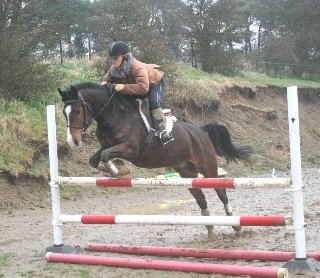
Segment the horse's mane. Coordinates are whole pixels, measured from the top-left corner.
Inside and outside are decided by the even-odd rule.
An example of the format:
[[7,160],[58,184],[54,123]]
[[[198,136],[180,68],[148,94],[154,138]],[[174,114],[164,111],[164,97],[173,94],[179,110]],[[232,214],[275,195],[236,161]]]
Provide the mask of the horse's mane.
[[96,83],[92,82],[83,82],[81,83],[80,83],[73,85],[77,90],[85,89],[88,88],[97,89],[101,89],[104,87]]
[[74,85],[71,85],[76,88],[77,91],[87,89],[91,90],[90,89],[99,91],[99,93],[103,93],[109,95],[113,94],[112,93],[112,91],[111,87],[109,87],[92,82],[81,82],[83,83],[79,83]]

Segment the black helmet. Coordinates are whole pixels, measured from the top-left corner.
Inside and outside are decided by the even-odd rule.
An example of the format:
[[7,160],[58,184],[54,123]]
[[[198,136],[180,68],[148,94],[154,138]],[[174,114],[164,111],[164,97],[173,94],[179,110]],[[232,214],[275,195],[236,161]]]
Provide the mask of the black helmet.
[[109,49],[109,57],[115,57],[121,55],[123,55],[129,52],[130,52],[128,45],[124,42],[122,41],[118,41],[113,43],[112,44]]

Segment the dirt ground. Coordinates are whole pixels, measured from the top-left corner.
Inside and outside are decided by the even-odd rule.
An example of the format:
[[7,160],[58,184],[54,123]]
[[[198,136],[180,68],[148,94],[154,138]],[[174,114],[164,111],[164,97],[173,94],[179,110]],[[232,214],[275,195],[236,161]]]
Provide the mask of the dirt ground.
[[[53,235],[51,223],[51,212],[50,207],[21,209],[1,212],[0,267],[0,277],[142,277],[220,277],[220,275],[193,274],[177,272],[125,269],[96,266],[75,265],[48,263],[44,260],[45,249],[53,244]],[[202,226],[178,226],[108,225],[79,225],[67,224],[63,226],[63,243],[78,247],[80,253],[86,253],[84,248],[88,242],[165,246],[232,249],[248,249],[289,251],[294,250],[294,235],[292,229],[281,227],[243,227],[242,231],[238,233],[234,232],[231,227],[215,227],[215,239],[207,240],[206,228]],[[122,214],[162,214],[185,215],[199,215],[199,209],[187,190],[183,188],[157,189],[117,189],[107,190],[95,188],[84,191],[76,191],[71,195],[66,196],[62,191],[62,212],[69,214],[99,213]],[[228,195],[235,215],[292,215],[292,194],[281,189],[260,189],[258,190],[229,190]],[[303,171],[306,232],[307,251],[320,251],[319,239],[320,193],[320,168],[308,168]],[[224,215],[222,204],[211,190],[205,190],[209,207],[212,214],[219,215]],[[283,263],[261,262],[248,263],[243,261],[231,261],[222,263],[245,265],[260,265],[281,267]],[[221,263],[211,259],[198,259],[184,258],[180,261],[193,261]],[[304,275],[293,274],[289,277],[320,277],[320,272]],[[289,173],[278,174],[278,177],[288,177]]]

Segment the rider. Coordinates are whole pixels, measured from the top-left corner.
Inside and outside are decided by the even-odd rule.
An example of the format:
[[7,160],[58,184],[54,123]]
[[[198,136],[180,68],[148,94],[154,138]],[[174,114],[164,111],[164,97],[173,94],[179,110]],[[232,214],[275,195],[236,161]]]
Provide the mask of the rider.
[[112,44],[109,49],[109,56],[112,60],[113,63],[107,74],[104,77],[101,85],[105,85],[111,83],[115,85],[114,87],[116,91],[124,94],[135,95],[147,95],[149,99],[150,111],[157,129],[158,129],[159,138],[164,145],[174,140],[173,135],[166,130],[166,120],[162,109],[160,105],[165,93],[165,83],[163,79],[164,73],[156,68],[160,66],[153,64],[146,64],[141,62],[134,58],[130,52],[128,45],[124,42],[118,41]]

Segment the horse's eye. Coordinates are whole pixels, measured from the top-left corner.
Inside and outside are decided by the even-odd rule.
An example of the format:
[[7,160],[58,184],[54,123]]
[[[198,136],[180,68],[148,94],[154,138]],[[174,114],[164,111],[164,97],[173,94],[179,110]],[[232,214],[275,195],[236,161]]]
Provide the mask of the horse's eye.
[[79,114],[80,114],[80,110],[77,110],[76,113]]

